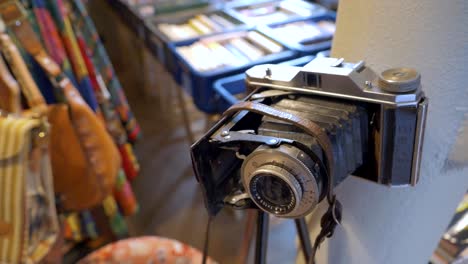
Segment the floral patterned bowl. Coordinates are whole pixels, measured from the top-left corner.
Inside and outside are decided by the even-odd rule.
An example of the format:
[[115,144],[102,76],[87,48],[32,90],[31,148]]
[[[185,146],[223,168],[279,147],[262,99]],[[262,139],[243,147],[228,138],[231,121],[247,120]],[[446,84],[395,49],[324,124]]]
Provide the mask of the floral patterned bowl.
[[[150,236],[146,236],[144,237],[130,238],[110,244],[90,254],[86,257],[78,262],[78,264],[95,264],[99,263],[112,264],[114,263],[137,264],[198,264],[202,262],[202,253],[192,247],[175,240],[160,237]],[[212,264],[217,263],[209,258],[206,263]]]

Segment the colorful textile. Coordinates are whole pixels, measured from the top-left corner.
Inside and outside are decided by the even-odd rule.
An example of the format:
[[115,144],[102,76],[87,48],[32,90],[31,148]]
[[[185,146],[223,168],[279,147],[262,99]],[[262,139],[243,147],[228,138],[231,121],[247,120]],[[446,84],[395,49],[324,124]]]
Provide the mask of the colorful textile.
[[98,231],[94,222],[93,217],[90,211],[86,210],[81,212],[80,211],[81,225],[85,231],[88,238],[92,239],[96,239],[98,236]]
[[105,199],[102,205],[104,209],[104,211],[109,220],[110,224],[110,226],[114,234],[115,235],[119,238],[122,238],[128,235],[128,229],[125,220],[122,215],[118,209],[117,204],[115,200],[112,196],[110,196],[106,199]]
[[[99,228],[96,220],[101,216],[95,215],[96,211],[96,207],[92,210],[87,210],[76,213],[68,213],[65,215],[64,228],[64,238],[71,241],[79,242],[90,239],[98,239],[102,230],[102,223]],[[125,238],[128,234],[128,229],[124,217],[120,211],[116,201],[113,196],[108,196],[99,207],[104,213],[106,219],[100,219],[107,224],[113,235],[118,238]]]
[[80,217],[78,213],[68,213],[63,223],[64,227],[64,235],[67,239],[79,242],[83,240],[83,233],[84,233],[81,228]]
[[57,93],[49,78],[40,65],[28,54],[21,48],[23,47],[18,47],[23,56],[25,62],[30,70],[31,74],[44,98],[47,104],[54,104],[58,102],[63,100]]
[[31,5],[33,9],[37,22],[45,48],[48,53],[54,60],[57,63],[62,67],[62,70],[71,69],[68,58],[57,28],[51,15],[49,11],[46,7],[44,0],[31,0]]
[[[89,73],[90,78],[95,88],[95,92],[109,131],[119,146],[124,170],[128,180],[133,180],[137,175],[139,171],[139,165],[135,157],[132,146],[126,144],[128,139],[131,143],[140,135],[140,129],[131,112],[124,94],[119,82],[110,63],[104,48],[98,36],[93,23],[87,14],[86,10],[80,0],[71,0],[72,13],[70,11],[70,16],[80,49]],[[118,123],[120,120],[125,126],[125,130]]]
[[138,174],[140,169],[139,164],[134,154],[132,146],[128,143],[119,146],[119,150],[121,154],[123,168],[127,177],[130,181],[134,179]]
[[139,164],[134,156],[133,149],[127,142],[128,138],[126,133],[111,101],[109,92],[99,72],[96,71],[90,55],[91,52],[80,31],[76,31],[77,38],[81,53],[83,57],[90,76],[90,79],[93,85],[97,100],[105,121],[104,124],[118,146],[120,151],[123,168],[128,180],[133,180],[137,175],[139,171]]
[[[106,246],[92,253],[77,263],[80,264],[96,264],[100,263],[115,264],[119,263],[134,264],[142,264],[151,263],[155,264],[170,263],[176,263],[195,264],[202,263],[202,254],[194,248],[175,240],[159,237],[153,237],[147,236],[145,237],[133,238],[122,240]],[[207,263],[212,264],[217,263],[208,257]]]
[[[91,107],[94,101],[96,114],[100,117],[119,148],[122,162],[122,169],[119,173],[112,196],[108,197],[99,207],[78,212],[63,212],[65,238],[75,241],[80,241],[99,238],[101,232],[105,233],[109,228],[116,237],[124,237],[129,233],[123,215],[133,215],[139,208],[128,180],[134,179],[139,171],[139,166],[133,152],[133,148],[129,141],[134,141],[139,135],[139,128],[128,106],[125,96],[115,75],[102,45],[97,37],[92,39],[84,37],[90,32],[95,32],[94,25],[90,23],[89,17],[76,19],[82,15],[75,15],[77,9],[70,13],[62,1],[46,0],[24,0],[32,12],[27,12],[35,31],[40,36],[46,50],[51,56],[62,68],[62,75],[57,78],[61,79],[65,75],[75,83],[83,96]],[[59,89],[52,84],[57,82],[51,81],[45,73],[17,42],[18,47],[21,51],[35,80],[48,103],[65,102]],[[105,65],[107,75],[103,77],[101,69],[97,65]],[[77,20],[87,24],[83,26],[76,26]],[[80,8],[84,8],[81,3],[77,3]],[[73,17],[73,25],[69,19]],[[103,227],[102,223],[109,225]],[[91,31],[87,30],[92,25]]]
[[[90,75],[90,78],[93,84],[100,108],[103,114],[105,121],[104,123],[108,131],[114,138],[114,140],[119,147],[119,151],[121,156],[123,170],[119,173],[114,195],[123,212],[124,215],[130,215],[136,212],[138,206],[135,199],[134,195],[128,180],[134,178],[138,174],[139,166],[133,155],[133,150],[130,144],[127,143],[127,138],[126,133],[119,120],[109,99],[109,94],[105,85],[99,73],[95,71],[95,68],[89,56],[89,50],[80,32],[78,30],[76,34],[79,46],[83,57]],[[122,188],[118,188],[120,184]],[[118,182],[124,182],[121,184]]]
[[138,209],[138,205],[135,198],[133,191],[128,181],[125,176],[122,170],[118,175],[116,184],[114,188],[114,196],[121,210],[124,215],[132,215],[136,213]]
[[[97,110],[97,103],[85,64],[83,59],[74,33],[68,16],[65,11],[65,9],[61,0],[48,0],[47,5],[48,9],[51,13],[59,29],[62,40],[69,59],[78,84],[78,90],[89,106],[95,111]],[[51,30],[50,26],[48,29]]]
[[63,72],[66,74],[76,87],[79,87],[74,74],[64,46],[60,36],[59,32],[51,15],[49,11],[46,7],[44,0],[29,0],[31,1],[30,5],[33,11],[30,13],[35,15],[30,17],[35,17],[36,23],[31,24],[36,26],[36,30],[41,37],[42,41],[44,44],[46,50],[54,60],[54,61],[61,66]]
[[97,100],[99,106],[103,114],[105,121],[106,128],[113,138],[115,142],[119,145],[127,143],[127,137],[125,132],[113,106],[109,99],[109,94],[106,87],[103,85],[101,76],[96,74],[95,68],[89,56],[89,51],[84,40],[82,36],[77,32],[77,38],[81,53],[89,73],[90,78]]
[[[76,27],[75,32],[76,40],[80,53],[79,59],[77,53],[75,56],[79,62],[81,57],[85,67],[88,72],[90,81],[98,104],[103,116],[106,127],[118,145],[120,149],[124,149],[126,153],[121,152],[123,156],[122,159],[128,160],[128,158],[134,157],[133,148],[124,148],[122,145],[126,144],[127,140],[126,132],[122,125],[118,114],[113,104],[111,96],[100,73],[96,69],[95,64],[92,60],[92,51],[87,45],[95,45],[89,41],[87,43],[81,31],[84,27]],[[31,5],[33,8],[38,27],[45,46],[49,54],[62,66],[62,70],[69,76],[75,79],[63,44],[52,17],[43,0],[31,0]],[[128,179],[132,179],[138,174],[139,168],[135,158],[131,164],[127,162],[124,168]]]
[[81,33],[86,43],[90,50],[90,54],[97,71],[103,78],[105,85],[109,90],[112,101],[125,127],[130,142],[134,142],[141,134],[139,126],[131,111],[124,93],[103,45],[96,31],[96,29],[85,8],[81,0],[70,0],[72,11],[70,17],[73,22],[74,28]]

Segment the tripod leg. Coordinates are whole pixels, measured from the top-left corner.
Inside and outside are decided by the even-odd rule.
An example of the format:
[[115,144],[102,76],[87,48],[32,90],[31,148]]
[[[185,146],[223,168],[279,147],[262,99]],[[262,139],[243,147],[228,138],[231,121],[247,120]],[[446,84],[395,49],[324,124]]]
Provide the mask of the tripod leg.
[[255,263],[258,264],[266,264],[266,256],[268,241],[269,215],[264,212],[260,210],[258,212],[257,225],[256,244]]
[[306,263],[309,263],[310,257],[311,259],[312,250],[312,246],[306,221],[304,217],[300,217],[302,218],[295,219],[295,222],[297,231],[300,241],[302,249]]
[[243,242],[242,242],[238,260],[237,264],[243,264],[247,263],[247,261],[253,238],[253,234],[255,225],[255,210],[253,209],[248,209],[247,212],[247,218],[246,225],[243,237]]

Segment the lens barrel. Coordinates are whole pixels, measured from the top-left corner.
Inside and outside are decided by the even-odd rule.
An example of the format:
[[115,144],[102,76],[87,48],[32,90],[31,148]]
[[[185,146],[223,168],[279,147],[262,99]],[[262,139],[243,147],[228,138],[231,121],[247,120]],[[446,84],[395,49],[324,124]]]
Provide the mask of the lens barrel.
[[302,188],[293,175],[279,167],[274,165],[264,165],[256,170],[249,184],[249,186],[251,197],[256,203],[261,205],[268,212],[276,215],[280,215],[289,213],[298,207],[298,203],[297,202],[301,200],[302,194]]
[[315,162],[305,153],[296,147],[288,145],[284,145],[274,148],[265,145],[259,147],[248,156],[244,161],[242,167],[242,179],[244,186],[251,198],[258,207],[263,210],[278,217],[295,218],[303,216],[311,212],[317,204],[322,190],[322,180],[320,175],[315,169]]

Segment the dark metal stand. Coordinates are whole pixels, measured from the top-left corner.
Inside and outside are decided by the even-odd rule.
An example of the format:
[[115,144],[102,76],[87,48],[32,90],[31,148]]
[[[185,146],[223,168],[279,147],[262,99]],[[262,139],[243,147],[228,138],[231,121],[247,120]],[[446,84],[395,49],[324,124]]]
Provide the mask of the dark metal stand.
[[243,239],[241,244],[241,248],[239,252],[239,257],[236,263],[240,264],[244,264],[247,263],[248,256],[250,251],[251,243],[253,239],[254,231],[255,227],[255,223],[257,216],[257,211],[254,209],[247,209],[247,218],[244,231]]
[[308,263],[310,259],[312,256],[312,244],[310,238],[308,227],[304,217],[295,220],[296,227],[299,238],[306,263]]
[[[269,215],[261,210],[258,210],[257,223],[256,237],[255,260],[254,264],[266,264],[268,239],[269,225]],[[307,225],[304,218],[295,219],[296,227],[302,249],[306,263],[308,263],[312,253],[312,246]]]
[[269,215],[264,212],[259,210],[258,213],[257,219],[256,242],[255,263],[258,264],[265,264],[266,262],[266,255],[268,242],[269,220]]

